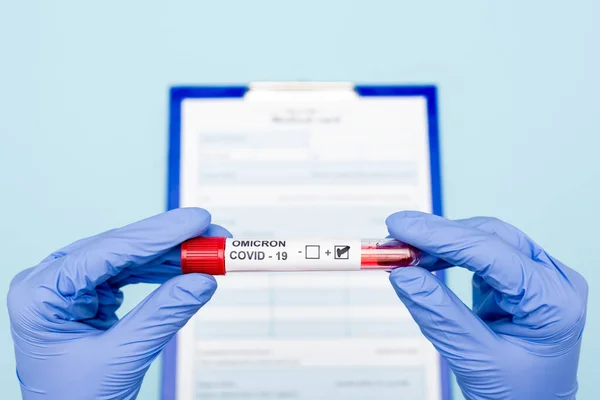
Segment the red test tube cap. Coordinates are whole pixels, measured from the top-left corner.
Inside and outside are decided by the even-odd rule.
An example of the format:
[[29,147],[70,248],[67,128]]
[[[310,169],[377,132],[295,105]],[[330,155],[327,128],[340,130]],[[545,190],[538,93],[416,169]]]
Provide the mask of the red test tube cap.
[[181,268],[183,274],[192,273],[201,273],[213,275],[225,275],[225,261],[224,256],[226,239],[222,237],[206,237],[204,238],[196,238],[188,240],[182,243],[181,248]]

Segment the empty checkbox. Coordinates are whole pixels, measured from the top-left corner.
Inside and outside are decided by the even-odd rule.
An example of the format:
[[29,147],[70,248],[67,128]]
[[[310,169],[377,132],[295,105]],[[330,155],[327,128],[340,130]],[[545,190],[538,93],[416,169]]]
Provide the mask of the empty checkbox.
[[305,248],[305,258],[308,259],[319,259],[320,257],[320,246],[318,245],[306,245]]

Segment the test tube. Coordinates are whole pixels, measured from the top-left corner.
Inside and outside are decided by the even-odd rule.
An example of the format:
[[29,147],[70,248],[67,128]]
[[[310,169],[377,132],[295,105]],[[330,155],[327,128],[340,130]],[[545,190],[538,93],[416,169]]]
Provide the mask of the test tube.
[[388,270],[418,265],[420,252],[406,243],[391,238],[381,239],[344,240],[330,239],[285,240],[277,239],[236,239],[217,237],[192,238],[181,245],[181,267],[183,273],[202,273],[214,275],[223,275],[236,272],[273,272]]

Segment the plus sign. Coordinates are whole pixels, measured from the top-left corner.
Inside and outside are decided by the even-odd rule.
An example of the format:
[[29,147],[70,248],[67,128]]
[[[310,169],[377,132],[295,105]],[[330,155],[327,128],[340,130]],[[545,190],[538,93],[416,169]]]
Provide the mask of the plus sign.
[[328,256],[331,254],[330,250],[328,250],[324,253]]

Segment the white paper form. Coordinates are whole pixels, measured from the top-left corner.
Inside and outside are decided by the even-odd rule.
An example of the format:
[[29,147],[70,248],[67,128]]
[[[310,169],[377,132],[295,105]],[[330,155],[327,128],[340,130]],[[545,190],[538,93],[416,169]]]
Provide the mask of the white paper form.
[[[224,226],[239,238],[379,238],[387,236],[384,219],[395,211],[407,209],[432,212],[427,110],[425,97],[360,97],[348,90],[282,92],[256,89],[241,99],[187,99],[182,102],[180,207],[199,206],[212,212],[213,222]],[[179,334],[177,350],[177,400],[227,399],[231,400],[266,399],[388,399],[437,400],[441,398],[439,357],[431,345],[426,341],[393,290],[385,272],[358,272],[318,273],[248,273],[219,277],[219,287],[211,302],[202,309]]]

